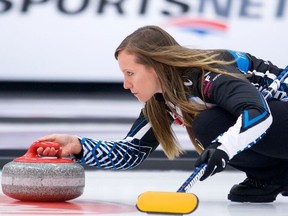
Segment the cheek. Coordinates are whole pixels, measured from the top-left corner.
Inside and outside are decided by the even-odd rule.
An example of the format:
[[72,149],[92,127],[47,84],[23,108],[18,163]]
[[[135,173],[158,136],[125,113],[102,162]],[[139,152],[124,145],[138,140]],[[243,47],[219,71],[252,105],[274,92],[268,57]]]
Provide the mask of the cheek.
[[160,81],[157,75],[155,73],[152,80],[154,81],[150,83],[152,84],[150,85],[153,85],[154,91],[158,92],[162,92],[161,87]]
[[137,87],[137,91],[139,94],[138,93],[137,97],[140,101],[145,102],[149,100],[155,93],[153,86],[152,87],[151,82],[145,82],[143,81],[138,83],[140,84]]

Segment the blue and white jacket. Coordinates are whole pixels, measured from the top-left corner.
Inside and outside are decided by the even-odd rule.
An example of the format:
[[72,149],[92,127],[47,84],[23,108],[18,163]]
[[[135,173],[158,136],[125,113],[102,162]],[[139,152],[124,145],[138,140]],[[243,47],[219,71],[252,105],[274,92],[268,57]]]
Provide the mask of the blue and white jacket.
[[[270,62],[259,59],[247,53],[239,52],[228,50],[218,50],[220,59],[227,61],[236,60],[233,64],[224,67],[228,72],[245,74],[248,79],[241,79],[223,74],[218,74],[207,71],[203,74],[199,71],[191,69],[191,73],[182,84],[189,88],[189,100],[198,103],[204,103],[208,106],[218,106],[237,117],[237,122],[224,133],[219,135],[214,141],[221,143],[220,149],[224,150],[228,155],[231,160],[235,155],[257,143],[266,132],[272,123],[272,117],[267,102],[261,93],[263,90],[268,89],[269,85],[277,78],[281,78],[283,70],[274,65]],[[150,124],[141,112],[126,136],[120,140],[107,141],[88,138],[83,137],[79,137],[83,148],[82,152],[75,157],[77,162],[87,165],[105,169],[115,169],[124,170],[134,168],[142,162],[156,149],[159,144],[153,132]],[[287,101],[288,85],[288,79],[284,79],[279,89],[274,95],[274,99],[278,100]],[[179,122],[179,118],[174,120]],[[204,91],[202,96],[201,89]]]

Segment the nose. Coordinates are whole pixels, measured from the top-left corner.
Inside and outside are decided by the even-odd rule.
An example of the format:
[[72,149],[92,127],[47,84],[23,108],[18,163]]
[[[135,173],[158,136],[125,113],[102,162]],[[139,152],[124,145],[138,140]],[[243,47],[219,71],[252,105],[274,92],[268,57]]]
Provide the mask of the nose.
[[124,79],[123,84],[124,89],[130,89],[132,86],[131,82],[127,81],[127,79]]

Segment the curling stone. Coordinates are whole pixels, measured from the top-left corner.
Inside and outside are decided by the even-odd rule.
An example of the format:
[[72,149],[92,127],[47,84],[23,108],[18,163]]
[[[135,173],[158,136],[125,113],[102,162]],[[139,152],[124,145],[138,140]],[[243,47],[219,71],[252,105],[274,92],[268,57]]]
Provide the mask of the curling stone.
[[4,194],[12,198],[22,201],[53,202],[58,202],[70,200],[78,197],[82,195],[85,187],[85,174],[84,169],[81,165],[74,162],[70,158],[54,157],[42,157],[37,154],[37,148],[40,147],[46,148],[47,147],[53,147],[61,151],[59,144],[52,142],[35,142],[30,147],[26,153],[21,157],[17,158],[3,166],[2,171],[2,190]]

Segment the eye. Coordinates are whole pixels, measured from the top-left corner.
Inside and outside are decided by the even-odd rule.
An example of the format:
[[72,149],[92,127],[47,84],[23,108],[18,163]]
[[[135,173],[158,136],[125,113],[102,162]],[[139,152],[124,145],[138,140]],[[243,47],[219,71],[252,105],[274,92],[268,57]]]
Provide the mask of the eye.
[[135,73],[128,71],[126,72],[128,76],[131,76]]

